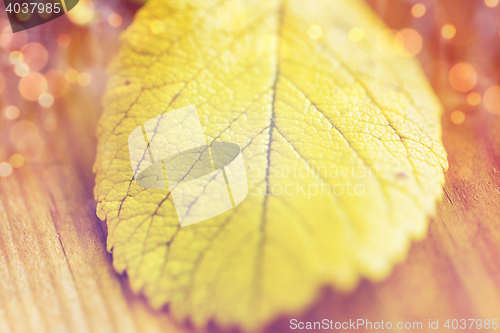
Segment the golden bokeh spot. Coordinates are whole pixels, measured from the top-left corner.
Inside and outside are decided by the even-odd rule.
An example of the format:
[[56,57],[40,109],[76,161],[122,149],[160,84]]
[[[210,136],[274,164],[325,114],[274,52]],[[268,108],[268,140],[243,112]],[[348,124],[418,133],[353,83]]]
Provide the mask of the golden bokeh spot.
[[19,90],[22,96],[26,99],[32,101],[38,101],[39,96],[44,93],[47,89],[47,81],[43,75],[37,72],[32,72],[27,75],[21,78],[19,84]]
[[1,164],[0,162],[0,177],[7,177],[11,175],[12,171],[13,170],[11,165],[10,164],[6,162],[2,162]]
[[64,75],[65,75],[66,80],[71,83],[73,83],[77,82],[78,76],[79,74],[77,70],[72,68],[66,70]]
[[14,65],[22,63],[24,59],[24,54],[19,51],[11,51],[9,55],[9,61]]
[[484,0],[484,2],[486,6],[491,8],[495,7],[499,4],[499,0]]
[[18,118],[20,114],[20,111],[18,107],[14,106],[10,105],[12,106],[7,106],[4,110],[4,115],[6,118],[10,120],[14,120]]
[[159,34],[165,31],[166,27],[164,22],[160,20],[155,20],[150,23],[150,30],[155,34]]
[[426,11],[426,7],[425,5],[421,3],[418,3],[413,6],[411,11],[413,16],[417,18],[419,18],[425,15]]
[[354,42],[358,42],[362,41],[365,37],[365,32],[363,29],[359,28],[356,27],[356,28],[351,29],[348,34],[349,39]]
[[9,162],[10,164],[13,168],[19,168],[23,166],[25,162],[25,161],[24,157],[20,154],[14,154],[9,158]]
[[452,39],[456,34],[456,29],[454,25],[450,24],[447,24],[442,27],[441,32],[442,37],[446,39]]
[[464,122],[465,118],[465,114],[461,111],[457,111],[459,110],[452,112],[450,117],[451,121],[455,124],[460,124]]
[[466,63],[458,63],[450,70],[448,79],[451,86],[456,90],[460,92],[467,92],[471,90],[477,83],[478,76],[476,71],[470,64]]
[[77,80],[79,85],[82,86],[86,86],[90,85],[90,84],[92,80],[91,75],[87,73],[83,72],[79,74]]
[[423,41],[421,36],[416,30],[412,29],[403,29],[397,33],[395,37],[394,44],[396,50],[401,56],[411,57],[415,56],[421,52],[423,44]]
[[308,35],[311,39],[315,40],[319,39],[322,35],[323,32],[321,27],[317,25],[313,25],[309,27],[308,31]]
[[121,25],[123,21],[121,15],[120,15],[116,13],[113,13],[108,16],[108,23],[111,27],[115,27],[115,28],[120,26]]
[[16,64],[14,68],[14,73],[19,77],[23,77],[29,74],[30,70],[29,66],[27,64],[23,63],[18,63],[20,64]]
[[52,106],[54,102],[54,98],[51,94],[47,93],[43,93],[39,96],[38,101],[39,103],[42,107],[47,108]]
[[485,93],[483,97],[483,103],[487,111],[491,113],[496,115],[500,115],[500,86],[493,86],[489,88],[488,88]]
[[467,95],[467,103],[470,105],[474,106],[480,104],[480,103],[482,99],[480,94],[476,92],[472,92]]
[[95,8],[93,2],[90,0],[80,0],[78,3],[71,11],[67,12],[67,16],[69,20],[75,24],[80,25],[86,25],[90,24],[93,20],[95,16]]

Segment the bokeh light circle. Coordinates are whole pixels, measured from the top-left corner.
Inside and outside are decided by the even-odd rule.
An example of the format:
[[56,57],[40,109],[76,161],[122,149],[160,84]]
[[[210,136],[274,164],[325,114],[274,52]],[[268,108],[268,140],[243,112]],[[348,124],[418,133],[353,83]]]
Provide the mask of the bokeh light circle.
[[37,101],[40,95],[47,91],[48,84],[46,78],[41,74],[37,72],[32,72],[27,75],[21,78],[19,84],[19,90],[22,96],[26,99],[32,101]]
[[418,3],[413,6],[411,11],[413,16],[417,18],[419,18],[425,15],[426,11],[426,7],[425,5],[421,3]]
[[77,81],[79,73],[78,72],[78,71],[72,68],[66,70],[64,75],[65,75],[66,80],[71,83],[75,83]]
[[24,62],[29,66],[30,70],[35,72],[41,70],[47,64],[48,58],[48,52],[46,48],[42,44],[38,43],[27,43],[21,50],[24,57]]
[[67,13],[67,16],[72,23],[79,25],[86,25],[90,24],[93,20],[95,16],[95,8],[93,2],[90,0],[80,0],[76,6],[72,10]]
[[0,177],[9,177],[13,170],[11,165],[10,164],[6,162],[2,162],[1,164],[0,162]]
[[478,75],[476,71],[470,64],[466,63],[459,63],[452,67],[449,73],[448,79],[451,86],[456,90],[460,92],[467,92],[474,88],[477,83]]
[[480,94],[476,92],[472,92],[467,95],[467,100],[468,104],[474,106],[480,104],[482,99]]
[[120,15],[116,13],[113,13],[108,16],[108,23],[111,27],[115,27],[115,28],[120,26],[121,25],[123,21],[121,16]]
[[19,77],[23,77],[29,74],[30,70],[29,66],[27,64],[23,63],[18,63],[20,64],[16,64],[14,68],[14,73]]
[[484,2],[486,6],[491,8],[495,7],[499,4],[499,0],[484,0]]
[[447,24],[442,27],[441,32],[442,37],[446,39],[452,39],[456,34],[456,29],[454,25],[450,24]]
[[25,162],[25,161],[24,157],[20,154],[13,154],[9,159],[9,164],[14,168],[19,168],[23,166]]
[[22,63],[24,60],[24,55],[19,51],[13,51],[9,53],[9,62],[14,65]]
[[38,101],[39,103],[42,107],[47,108],[51,107],[52,106],[54,102],[54,98],[51,94],[47,93],[43,93],[39,96]]
[[4,110],[4,115],[7,119],[12,120],[14,120],[18,118],[20,114],[20,111],[18,107],[11,105],[12,106],[7,106]]
[[423,41],[421,36],[415,29],[403,29],[396,34],[395,39],[394,45],[398,53],[403,56],[410,57],[415,56],[420,53],[422,49]]
[[465,119],[465,114],[461,111],[457,110],[453,112],[452,112],[450,116],[451,121],[455,124],[459,124],[463,123]]
[[79,74],[77,80],[79,85],[83,86],[87,86],[90,85],[92,79],[90,74],[83,72]]
[[323,31],[321,27],[317,25],[313,25],[308,28],[308,35],[311,39],[315,40],[321,37]]
[[489,88],[488,88],[485,93],[483,97],[483,102],[486,109],[489,112],[496,115],[500,115],[500,86],[493,86]]

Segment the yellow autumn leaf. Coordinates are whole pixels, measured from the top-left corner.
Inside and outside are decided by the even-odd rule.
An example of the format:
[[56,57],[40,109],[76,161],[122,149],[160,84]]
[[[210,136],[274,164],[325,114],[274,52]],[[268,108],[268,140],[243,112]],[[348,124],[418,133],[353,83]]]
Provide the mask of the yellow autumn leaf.
[[[98,131],[99,143],[95,165],[97,213],[108,224],[108,249],[113,251],[113,263],[118,272],[127,272],[133,291],[144,293],[155,308],[169,303],[170,312],[180,321],[190,317],[195,326],[202,327],[212,320],[221,327],[239,326],[247,330],[257,330],[280,315],[297,314],[313,302],[322,286],[329,285],[341,291],[352,291],[361,277],[379,280],[386,277],[395,263],[404,259],[411,240],[425,235],[428,218],[435,212],[435,201],[441,197],[447,160],[440,138],[440,105],[415,60],[398,54],[392,38],[383,25],[363,3],[351,0],[279,1],[178,1],[150,0],[138,13],[133,24],[122,37],[123,47],[110,67],[110,76]],[[188,106],[196,106],[208,144],[231,141],[241,147],[247,172],[249,196],[233,209],[205,221],[181,228],[168,190],[142,188],[134,182],[128,147],[129,133],[157,115]]]

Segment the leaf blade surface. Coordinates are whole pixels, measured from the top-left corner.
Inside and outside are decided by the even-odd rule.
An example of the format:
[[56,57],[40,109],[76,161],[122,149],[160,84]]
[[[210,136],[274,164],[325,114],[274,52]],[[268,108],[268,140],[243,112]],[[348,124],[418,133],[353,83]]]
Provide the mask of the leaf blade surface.
[[[440,140],[440,106],[415,61],[397,55],[380,22],[360,3],[349,1],[314,2],[288,1],[227,2],[221,1],[177,2],[149,1],[124,36],[124,46],[113,64],[99,129],[98,155],[94,168],[97,174],[95,194],[100,218],[106,219],[109,228],[108,249],[113,248],[115,268],[120,272],[127,271],[134,291],[142,290],[155,307],[170,303],[173,314],[180,319],[190,317],[196,325],[204,325],[212,318],[222,326],[238,325],[248,329],[257,329],[280,314],[300,311],[314,300],[320,286],[332,285],[341,290],[354,289],[360,275],[378,280],[387,275],[394,263],[404,258],[410,239],[424,235],[429,215],[434,213],[436,199],[441,196],[446,156]],[[231,211],[206,221],[181,229],[168,191],[140,189],[133,181],[127,149],[127,138],[130,131],[156,115],[189,105],[196,104],[208,142],[225,141],[237,143],[241,147],[247,168],[250,190],[248,198]],[[349,29],[360,26],[366,33],[365,40],[355,43],[348,38]],[[322,36],[316,40],[309,38],[308,29],[313,24],[322,27]],[[164,32],[155,35],[150,27],[157,20],[163,22]],[[365,190],[363,195],[348,195],[356,184]],[[327,187],[337,192],[311,194]]]

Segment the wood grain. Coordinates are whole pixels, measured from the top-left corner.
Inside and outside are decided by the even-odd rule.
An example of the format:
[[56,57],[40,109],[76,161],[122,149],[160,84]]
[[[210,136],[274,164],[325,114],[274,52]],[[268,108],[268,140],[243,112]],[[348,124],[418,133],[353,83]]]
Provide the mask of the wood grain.
[[[105,242],[105,226],[95,216],[95,204],[92,198],[93,176],[91,170],[96,144],[94,136],[94,129],[99,108],[92,103],[100,103],[91,93],[69,93],[64,104],[59,105],[58,130],[45,136],[47,144],[41,161],[29,164],[14,172],[12,176],[0,180],[0,291],[0,332],[149,332],[182,331],[173,327],[166,314],[151,310],[142,298],[133,296],[124,277],[117,276],[112,267],[111,255],[107,253]],[[77,106],[79,112],[69,112],[66,102]]]

